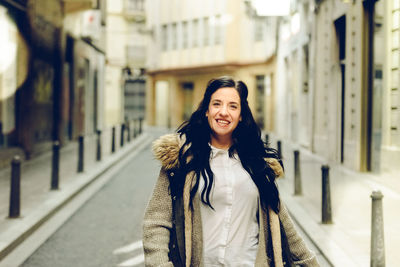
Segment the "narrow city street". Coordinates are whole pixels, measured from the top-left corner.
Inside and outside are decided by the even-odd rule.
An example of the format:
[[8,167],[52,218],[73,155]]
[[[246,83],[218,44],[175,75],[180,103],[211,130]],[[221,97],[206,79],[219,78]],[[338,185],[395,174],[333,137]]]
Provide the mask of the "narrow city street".
[[[109,182],[103,187],[85,204],[53,235],[32,255],[28,258],[22,266],[26,267],[81,266],[144,266],[144,258],[141,238],[142,234],[142,220],[144,211],[157,177],[160,164],[152,157],[150,144],[119,170]],[[309,247],[316,252],[321,266],[330,266],[314,245],[300,229],[298,225],[296,225]],[[153,133],[154,138],[159,134]]]
[[151,154],[150,146],[147,146],[142,152],[135,156],[134,160],[119,170],[113,179],[96,194],[27,260],[22,266],[52,267],[57,266],[138,266],[143,265],[143,252],[141,244],[141,236],[142,232],[141,225],[144,210],[158,173],[159,163],[154,160]]
[[[220,147],[224,149],[239,142],[250,159],[260,150],[250,144],[257,139],[249,133],[258,128],[264,140],[277,151],[284,167],[284,174],[277,181],[280,197],[285,204],[300,234],[317,256],[321,266],[399,266],[400,232],[397,213],[400,202],[400,0],[325,0],[283,0],[279,1],[249,0],[214,1],[174,0],[0,0],[0,144],[0,267],[33,266],[145,266],[141,236],[143,215],[161,166],[152,155],[151,144],[156,138],[179,127],[193,147],[194,166],[202,166],[208,160],[206,141],[198,150],[196,142],[211,135],[211,142],[224,140]],[[197,259],[188,247],[185,256],[192,265],[199,265]],[[278,238],[270,242],[280,249],[281,245]],[[206,221],[214,225],[211,212]],[[274,255],[278,266],[281,257]]]

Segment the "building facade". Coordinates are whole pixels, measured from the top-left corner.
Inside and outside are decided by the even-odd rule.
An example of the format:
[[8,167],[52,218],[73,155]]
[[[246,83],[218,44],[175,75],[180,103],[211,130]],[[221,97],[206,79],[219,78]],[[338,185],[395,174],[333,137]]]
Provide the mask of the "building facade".
[[[393,1],[381,0],[375,4],[375,13],[376,27],[379,27],[379,34],[375,35],[374,43],[376,52],[374,58],[377,61],[375,75],[374,93],[373,97],[380,101],[381,105],[374,106],[378,111],[382,117],[382,121],[374,121],[374,135],[380,135],[381,139],[380,152],[381,152],[380,161],[380,166],[383,171],[391,170],[398,173],[400,167],[398,163],[400,159],[400,82],[399,78],[400,56],[400,1],[397,0]],[[380,128],[380,131],[375,130]]]
[[[296,143],[329,160],[346,166],[355,170],[376,172],[398,170],[396,162],[399,158],[399,148],[398,83],[398,51],[399,1],[341,1],[337,0],[309,1],[292,1],[290,16],[283,18],[280,26],[277,71],[279,76],[277,80],[278,94],[275,105],[286,108],[277,110],[276,119],[286,121],[276,129],[275,133]],[[298,25],[297,32],[293,32],[293,25]]]
[[[147,59],[146,122],[151,125],[168,126],[176,127],[189,117],[199,104],[206,87],[208,81],[212,78],[224,75],[230,75],[245,82],[249,88],[249,103],[254,111],[256,119],[260,125],[273,129],[273,119],[265,118],[272,115],[274,107],[267,96],[275,94],[275,60],[277,19],[256,16],[246,3],[238,0],[230,1],[225,0],[217,1],[173,1],[147,0],[146,19],[147,31],[150,32]],[[267,107],[264,103],[271,103]]]
[[1,60],[0,81],[0,104],[1,108],[0,117],[0,154],[8,166],[10,156],[19,153],[27,158],[51,149],[52,141],[57,140],[64,144],[75,139],[79,135],[93,133],[97,128],[102,127],[101,109],[104,61],[104,52],[102,34],[102,15],[103,1],[84,0],[79,2],[70,0],[56,1],[34,0],[1,0],[0,5],[1,45],[4,51],[10,51],[10,53],[2,53]]
[[107,126],[118,124],[126,120],[130,120],[144,117],[144,107],[145,79],[143,75],[145,67],[146,50],[145,11],[145,0],[108,0],[107,19],[107,62],[106,85],[106,98],[105,107],[107,111],[106,120]]

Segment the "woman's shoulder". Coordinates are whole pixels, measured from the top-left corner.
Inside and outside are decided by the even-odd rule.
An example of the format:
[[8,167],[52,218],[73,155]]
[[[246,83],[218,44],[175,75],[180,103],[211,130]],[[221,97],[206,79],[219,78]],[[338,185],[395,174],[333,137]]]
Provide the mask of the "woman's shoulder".
[[274,171],[276,175],[277,178],[282,177],[283,177],[284,173],[282,166],[278,160],[274,158],[264,158],[265,160],[268,164]]
[[160,137],[154,141],[152,147],[153,153],[156,159],[160,161],[164,168],[168,170],[169,169],[177,168],[179,164],[179,151],[181,147],[184,142],[182,137],[176,133],[171,134],[167,134]]

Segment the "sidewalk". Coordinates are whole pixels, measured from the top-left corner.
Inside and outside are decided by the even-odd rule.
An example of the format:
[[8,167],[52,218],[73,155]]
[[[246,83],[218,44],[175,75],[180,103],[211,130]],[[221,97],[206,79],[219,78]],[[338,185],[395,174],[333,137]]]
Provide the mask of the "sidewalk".
[[120,147],[120,135],[118,129],[116,135],[116,149],[115,153],[111,153],[111,129],[102,133],[102,161],[96,162],[96,140],[95,136],[89,136],[85,137],[84,159],[84,173],[77,173],[78,151],[77,153],[78,146],[76,142],[71,143],[60,150],[60,167],[59,190],[50,190],[51,168],[51,162],[52,156],[51,151],[31,160],[21,163],[21,202],[20,217],[13,219],[8,218],[9,201],[10,193],[10,168],[6,169],[0,171],[0,261],[61,208],[81,191],[122,158],[134,150],[147,143],[150,137],[146,134],[142,134],[135,139],[131,138],[129,143],[125,137],[124,147]]
[[[400,175],[392,173],[375,174],[355,172],[335,163],[329,162],[322,158],[285,140],[282,140],[282,150],[285,169],[285,177],[278,182],[282,198],[289,210],[293,218],[316,245],[324,256],[335,266],[370,266],[371,228],[371,195],[374,190],[380,190],[384,196],[383,201],[384,235],[386,266],[399,266],[400,256],[398,252],[400,248],[399,208],[400,202]],[[328,164],[330,168],[330,186],[333,224],[321,224],[322,189],[321,166],[324,164]],[[294,157],[293,152],[296,148],[300,151],[300,165],[303,194],[299,196],[294,196]],[[276,138],[270,136],[271,146],[276,147]]]

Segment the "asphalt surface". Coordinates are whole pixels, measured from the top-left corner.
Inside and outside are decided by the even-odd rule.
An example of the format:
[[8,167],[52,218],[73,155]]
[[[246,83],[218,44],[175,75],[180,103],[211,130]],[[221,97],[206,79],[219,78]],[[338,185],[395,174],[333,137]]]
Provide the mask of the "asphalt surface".
[[[110,181],[106,184],[88,201],[60,228],[27,259],[21,266],[28,267],[55,267],[72,266],[76,267],[105,266],[144,266],[144,259],[141,239],[142,235],[142,220],[145,208],[157,178],[160,165],[153,157],[149,145],[120,169],[116,173]],[[298,225],[298,229],[308,245],[317,255],[321,266],[331,266],[317,248],[307,237]]]
[[150,146],[148,146],[129,163],[119,170],[113,179],[102,188],[87,202],[53,235],[32,255],[28,258],[22,266],[39,267],[86,266],[143,266],[143,252],[141,244],[142,228],[142,221],[144,210],[158,175],[159,163],[154,160],[150,150]]

